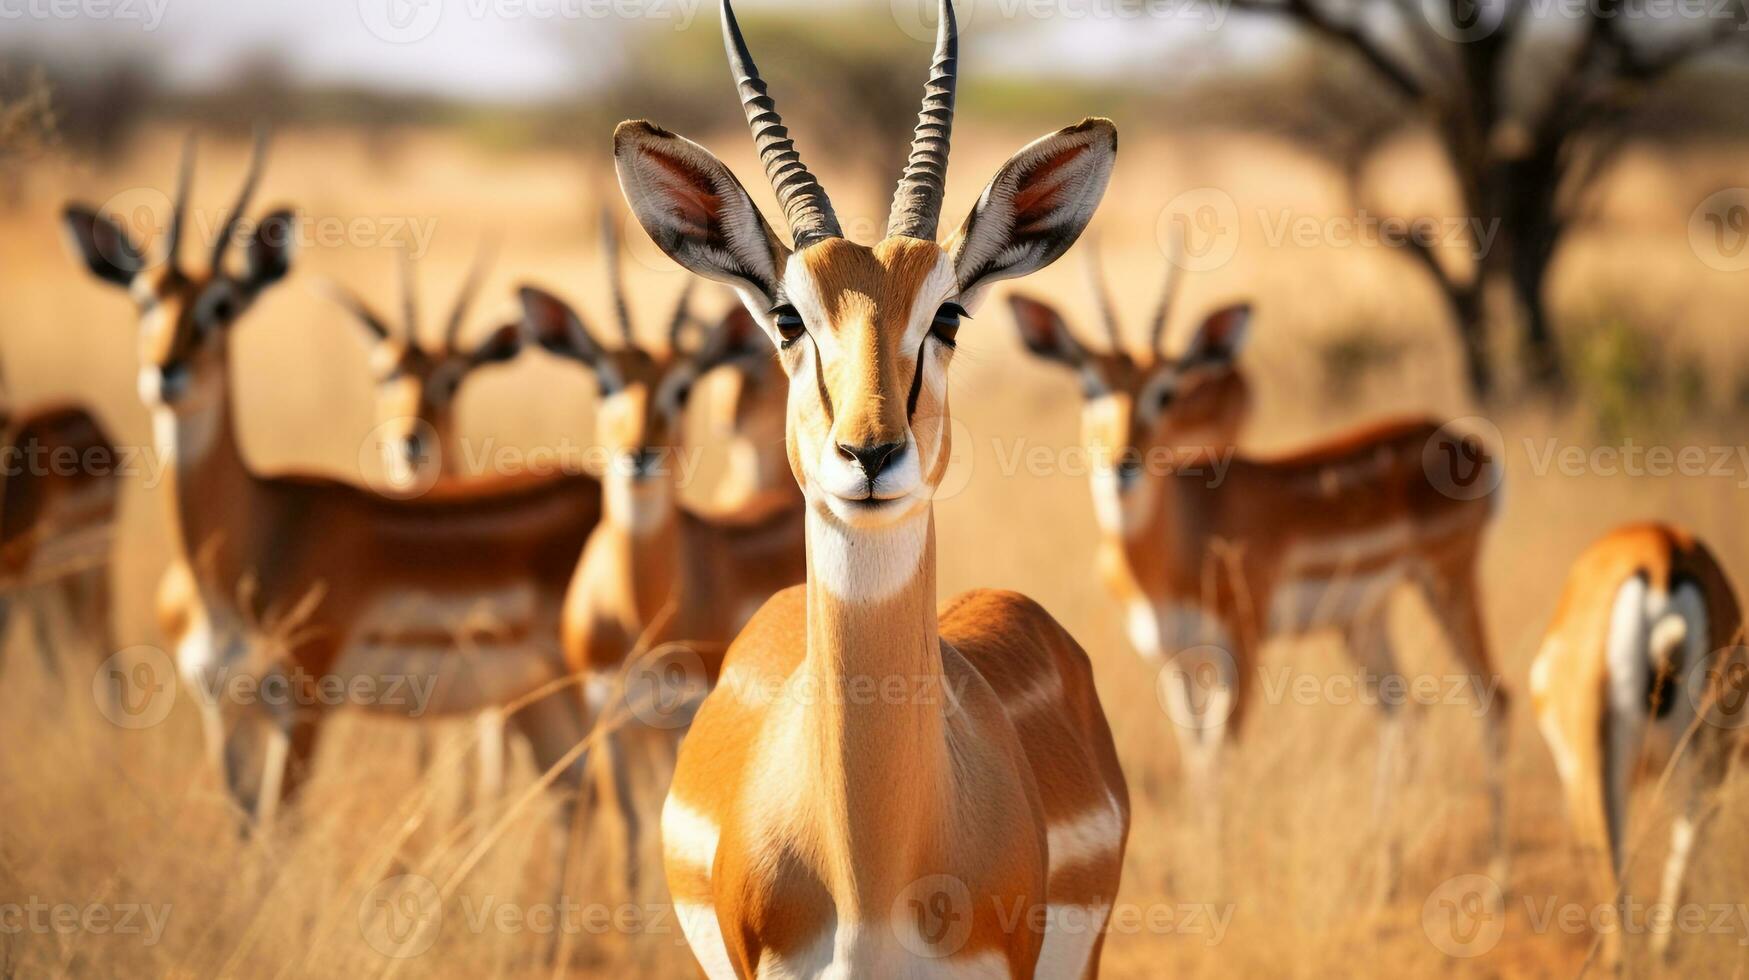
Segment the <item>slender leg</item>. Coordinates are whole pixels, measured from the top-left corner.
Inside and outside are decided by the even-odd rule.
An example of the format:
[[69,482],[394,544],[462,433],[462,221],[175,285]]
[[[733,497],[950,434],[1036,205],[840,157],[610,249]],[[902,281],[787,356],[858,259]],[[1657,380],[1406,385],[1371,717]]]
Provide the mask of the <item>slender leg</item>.
[[1406,751],[1408,716],[1405,706],[1382,695],[1384,691],[1403,690],[1401,673],[1389,635],[1389,603],[1386,595],[1380,598],[1348,624],[1346,632],[1350,653],[1372,682],[1381,685],[1377,703],[1381,713],[1373,796],[1372,820],[1379,839],[1381,853],[1377,889],[1380,901],[1389,901],[1395,894],[1399,883],[1402,859],[1402,839],[1393,826],[1396,798],[1407,776]]

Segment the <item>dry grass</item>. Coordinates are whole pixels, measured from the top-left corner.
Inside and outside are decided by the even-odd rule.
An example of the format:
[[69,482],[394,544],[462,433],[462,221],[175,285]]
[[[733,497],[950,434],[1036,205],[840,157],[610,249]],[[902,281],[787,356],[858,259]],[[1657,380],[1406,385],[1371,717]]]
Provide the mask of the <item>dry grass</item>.
[[[1586,418],[1518,412],[1496,419],[1509,447],[1507,502],[1484,556],[1489,634],[1514,703],[1510,798],[1514,869],[1502,942],[1475,960],[1446,957],[1423,930],[1423,904],[1448,877],[1485,870],[1487,854],[1478,729],[1464,704],[1422,710],[1413,738],[1417,767],[1389,828],[1405,842],[1405,875],[1395,899],[1379,901],[1372,887],[1380,837],[1370,818],[1376,711],[1327,699],[1259,706],[1221,790],[1227,828],[1217,847],[1202,836],[1198,801],[1182,794],[1170,724],[1093,573],[1094,529],[1084,481],[1074,474],[1004,474],[1017,446],[1074,447],[1078,425],[1073,381],[1024,359],[996,302],[964,333],[954,406],[975,447],[967,490],[938,506],[944,593],[981,585],[1017,588],[1042,600],[1089,648],[1137,805],[1121,903],[1168,913],[1207,907],[1230,917],[1217,942],[1204,917],[1110,939],[1107,976],[1574,975],[1590,936],[1533,926],[1547,902],[1597,903],[1569,846],[1551,763],[1527,712],[1526,671],[1569,560],[1592,538],[1621,521],[1658,515],[1697,527],[1742,579],[1744,469],[1727,478],[1635,478],[1538,472],[1527,447],[1586,439]],[[549,899],[554,879],[545,831],[549,801],[530,790],[536,774],[519,756],[508,803],[465,820],[458,814],[469,729],[446,722],[431,777],[418,776],[409,726],[357,715],[338,718],[326,735],[317,775],[288,825],[267,839],[240,841],[185,700],[156,728],[125,732],[102,720],[89,684],[102,651],[58,650],[65,682],[43,676],[16,631],[0,700],[0,900],[169,909],[161,941],[89,931],[0,933],[0,976],[536,975],[549,936],[498,917]],[[1139,320],[1162,262],[1152,234],[1161,206],[1186,187],[1220,186],[1242,205],[1243,246],[1228,265],[1187,281],[1172,335],[1221,299],[1250,295],[1260,310],[1249,360],[1260,396],[1251,446],[1276,449],[1381,412],[1466,413],[1433,291],[1396,257],[1376,250],[1262,246],[1253,208],[1340,213],[1339,178],[1268,140],[1230,136],[1161,144],[1131,138],[1100,227],[1121,303]],[[488,296],[525,277],[550,283],[604,321],[590,217],[604,185],[599,168],[554,157],[490,157],[431,133],[408,140],[385,162],[369,160],[357,138],[305,132],[282,138],[264,190],[321,216],[435,219],[433,249],[421,268],[428,312],[446,301],[482,230],[501,229],[506,245]],[[70,395],[94,400],[124,444],[150,445],[132,387],[134,338],[125,301],[76,277],[55,240],[54,209],[69,194],[102,200],[124,188],[168,186],[175,142],[159,133],[122,173],[33,172],[27,207],[0,220],[0,350],[19,401]],[[239,334],[239,379],[249,453],[267,469],[295,465],[355,476],[370,423],[364,362],[352,327],[302,287],[314,273],[334,276],[388,303],[393,252],[356,245],[306,251],[293,286],[270,296]],[[1553,290],[1564,310],[1633,301],[1633,310],[1670,311],[1668,342],[1706,350],[1718,370],[1740,359],[1743,282],[1706,269],[1686,247],[1686,214],[1713,187],[1745,182],[1727,161],[1631,159],[1614,186],[1604,225],[1568,251]],[[589,879],[570,898],[602,905],[572,944],[578,974],[686,976],[688,957],[657,893],[626,909],[600,870],[617,844],[591,841]],[[534,357],[483,382],[468,406],[472,429],[528,446],[587,438],[591,388],[577,372]],[[137,480],[126,496],[117,570],[121,645],[157,642],[148,617],[150,589],[165,556],[164,491]],[[431,949],[402,960],[381,953],[385,879],[412,873],[445,885],[468,860],[478,825],[507,831],[449,897]],[[1369,379],[1355,403],[1325,409],[1315,342],[1359,324],[1409,345],[1389,376]],[[1749,809],[1738,787],[1695,863],[1694,901],[1737,903],[1749,884]],[[962,209],[1019,135],[967,128],[956,156],[950,210]],[[1420,608],[1405,600],[1396,625],[1410,673],[1445,677],[1454,664]],[[1685,943],[1681,973],[1743,971],[1749,922]],[[1265,669],[1327,678],[1352,669],[1332,639],[1270,646]],[[647,251],[628,268],[652,328],[680,277]],[[223,145],[202,156],[200,203],[216,208],[242,170],[240,148]],[[1647,894],[1662,848],[1663,811],[1648,805],[1640,820],[1653,841],[1633,880]],[[1027,285],[1088,310],[1073,262]],[[874,190],[840,203],[850,226],[885,206]],[[1667,437],[1674,444],[1732,445],[1698,423]],[[752,174],[741,133],[715,140],[732,166]]]

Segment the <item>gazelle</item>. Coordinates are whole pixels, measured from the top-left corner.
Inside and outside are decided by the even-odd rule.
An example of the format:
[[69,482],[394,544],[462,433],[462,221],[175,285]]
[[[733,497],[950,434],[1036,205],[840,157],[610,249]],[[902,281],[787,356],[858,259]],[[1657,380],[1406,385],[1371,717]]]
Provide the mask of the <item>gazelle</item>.
[[486,265],[477,260],[445,320],[439,346],[429,348],[418,338],[418,320],[410,260],[404,260],[400,326],[344,287],[331,285],[328,292],[364,331],[375,389],[376,434],[391,492],[438,495],[493,493],[522,482],[497,475],[470,473],[465,465],[469,457],[459,428],[457,408],[464,385],[479,369],[512,361],[523,350],[524,332],[519,323],[501,324],[470,346],[461,341],[467,317]]
[[932,497],[949,460],[947,374],[961,318],[976,308],[992,283],[1043,268],[1071,246],[1094,213],[1116,155],[1116,130],[1108,120],[1089,119],[1027,145],[1000,169],[947,249],[937,244],[957,66],[957,33],[946,1],[910,160],[896,192],[885,239],[871,248],[845,240],[826,192],[801,161],[725,1],[721,13],[730,67],[758,152],[787,219],[793,245],[779,239],[730,170],[701,146],[640,120],[616,128],[615,163],[628,202],[651,238],[684,268],[732,286],[776,344],[791,385],[785,438],[793,472],[806,497],[807,583],[770,599],[729,648],[719,684],[702,704],[681,753],[662,822],[667,879],[691,948],[709,976],[1089,976],[1097,971],[1106,914],[1117,890],[1129,819],[1127,791],[1083,650],[1038,604],[1013,593],[978,591],[937,610]]
[[[209,747],[237,802],[264,824],[306,773],[336,677],[344,681],[348,702],[403,715],[471,713],[510,702],[564,676],[563,662],[546,638],[557,634],[562,584],[599,512],[598,484],[589,479],[559,480],[513,493],[476,499],[392,500],[361,488],[307,475],[261,477],[247,465],[240,443],[229,374],[231,331],[260,295],[290,271],[293,214],[281,209],[263,218],[249,240],[243,272],[232,272],[224,260],[258,182],[262,156],[258,144],[244,187],[221,229],[206,271],[188,271],[179,260],[193,153],[186,154],[162,262],[151,266],[115,221],[81,205],[68,206],[64,217],[78,254],[99,279],[129,289],[141,316],[141,396],[154,415],[161,451],[173,460],[179,555],[199,596],[176,605],[193,613],[179,625],[178,668],[201,700]],[[528,737],[541,768],[557,766],[582,736],[574,698],[562,691],[527,706],[512,721]],[[484,612],[497,624],[490,636],[475,636],[476,657],[458,654],[455,639],[468,618]],[[232,698],[227,682],[240,676],[279,685],[285,698]],[[276,625],[276,644],[255,644],[262,624]],[[569,794],[581,772],[573,766],[559,782]],[[561,814],[560,840],[568,840],[568,817]]]
[[110,550],[118,495],[121,457],[100,423],[84,408],[70,404],[49,404],[16,415],[0,385],[0,645],[4,642],[13,602],[27,602],[39,658],[50,671],[59,671],[52,626],[57,613],[102,656],[111,652]]
[[[521,290],[527,325],[550,351],[576,359],[593,372],[601,388],[597,441],[608,453],[602,521],[588,538],[566,598],[562,638],[567,667],[584,678],[586,719],[604,719],[633,654],[648,651],[649,662],[630,665],[641,678],[661,683],[661,691],[626,691],[631,700],[655,693],[660,717],[644,714],[605,734],[597,768],[612,789],[626,862],[624,879],[629,892],[637,892],[641,823],[631,778],[634,768],[650,769],[665,777],[689,713],[685,705],[715,682],[728,643],[773,593],[804,581],[803,513],[798,494],[786,497],[761,485],[774,455],[782,459],[782,443],[760,446],[757,424],[787,402],[787,381],[765,366],[775,354],[753,319],[738,307],[706,334],[695,351],[682,349],[685,297],[671,322],[667,349],[651,349],[636,342],[616,276],[614,299],[621,315],[619,345],[609,348],[560,299],[531,286]],[[725,365],[737,368],[730,426],[745,422],[730,444],[733,485],[726,503],[704,514],[682,503],[685,413],[693,393],[708,374]]]
[[[1106,314],[1111,350],[1094,354],[1074,338],[1063,318],[1046,304],[1017,297],[1012,304],[1023,342],[1034,355],[1076,371],[1084,390],[1083,437],[1096,464],[1091,480],[1102,539],[1099,564],[1109,589],[1125,607],[1132,644],[1145,659],[1171,668],[1161,677],[1180,748],[1210,831],[1220,827],[1213,786],[1227,735],[1240,729],[1254,685],[1260,647],[1268,638],[1339,629],[1361,667],[1380,679],[1398,675],[1387,627],[1388,599],[1401,582],[1418,586],[1469,674],[1471,690],[1484,708],[1495,872],[1505,874],[1503,768],[1508,708],[1489,654],[1479,607],[1476,565],[1483,533],[1491,517],[1494,462],[1478,442],[1450,435],[1429,421],[1398,422],[1365,428],[1292,455],[1260,460],[1235,453],[1233,438],[1246,413],[1246,387],[1234,364],[1248,333],[1249,307],[1232,306],[1209,315],[1177,358],[1163,352],[1165,309],[1156,315],[1145,356],[1125,352],[1113,316]],[[1391,698],[1379,697],[1388,720],[1381,732],[1377,803],[1381,818],[1397,778],[1402,722]],[[1448,494],[1432,478],[1442,448],[1455,450],[1478,468],[1467,485],[1480,490]],[[1395,875],[1393,848],[1382,876],[1388,885]]]
[[[1641,774],[1659,771],[1661,760],[1685,739],[1690,739],[1676,765],[1678,794],[1682,801],[1662,876],[1660,902],[1673,908],[1681,902],[1682,884],[1693,847],[1713,809],[1708,798],[1723,781],[1743,735],[1746,682],[1741,614],[1732,585],[1710,550],[1688,532],[1661,523],[1620,527],[1592,544],[1575,562],[1530,674],[1533,707],[1565,791],[1569,816],[1601,894],[1615,899],[1628,856],[1627,829],[1631,791]],[[1605,958],[1619,965],[1619,937],[1613,932],[1605,935]],[[1652,935],[1655,953],[1668,950],[1669,930]]]

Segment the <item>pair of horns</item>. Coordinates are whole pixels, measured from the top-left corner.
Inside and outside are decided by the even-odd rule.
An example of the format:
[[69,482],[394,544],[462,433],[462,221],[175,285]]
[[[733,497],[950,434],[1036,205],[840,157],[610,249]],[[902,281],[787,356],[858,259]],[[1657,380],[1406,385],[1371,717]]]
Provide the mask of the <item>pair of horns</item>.
[[[1089,242],[1085,253],[1087,273],[1112,350],[1118,352],[1124,349],[1115,303],[1102,274],[1097,242]],[[1157,351],[1161,349],[1168,321],[1178,287],[1178,250],[1175,242],[1168,260],[1160,297],[1150,321],[1147,335],[1149,349]]]
[[[268,138],[266,128],[257,128],[244,183],[215,243],[210,256],[210,270],[216,274],[222,272],[224,259],[239,222],[249,206],[259,182],[264,165]],[[168,260],[173,267],[178,264],[181,243],[185,235],[187,210],[193,179],[196,144],[195,135],[191,132],[185,140],[179,170],[176,195],[173,204],[165,251]]]
[[[827,238],[842,238],[842,231],[825,190],[803,162],[754,63],[729,1],[722,0],[722,24],[730,67],[761,162],[783,209],[797,249]],[[956,87],[958,40],[952,0],[940,0],[936,47],[906,167],[898,182],[885,234],[935,241],[945,187]]]
[[[468,313],[478,293],[496,250],[496,241],[488,237],[479,246],[467,277],[459,291],[445,324],[443,336],[444,350],[452,352],[458,350],[458,341]],[[416,346],[419,319],[413,260],[409,251],[400,251],[401,306],[401,332],[407,344]],[[330,284],[329,289],[332,298],[356,319],[380,338],[387,340],[395,331],[355,295],[338,285]]]
[[[601,243],[614,311],[623,346],[629,348],[635,346],[634,329],[620,265],[621,243],[618,231],[618,223],[611,208],[604,204],[600,213]],[[688,275],[668,324],[667,335],[671,350],[679,351],[684,332],[693,319],[690,309],[690,301],[695,282],[692,276]]]

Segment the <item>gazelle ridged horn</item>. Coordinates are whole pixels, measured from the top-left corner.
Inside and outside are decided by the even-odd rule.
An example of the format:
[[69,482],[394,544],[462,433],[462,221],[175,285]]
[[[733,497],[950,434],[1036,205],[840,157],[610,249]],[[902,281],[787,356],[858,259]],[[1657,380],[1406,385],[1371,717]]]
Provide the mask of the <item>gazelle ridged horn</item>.
[[179,166],[177,186],[165,245],[165,261],[173,268],[178,265],[180,246],[184,236],[188,203],[191,192],[196,146],[196,134],[191,131],[186,138]]
[[671,352],[678,352],[681,348],[681,336],[686,326],[691,319],[690,310],[690,300],[696,281],[689,275],[677,299],[668,327],[668,339]]
[[796,250],[823,239],[842,237],[842,231],[826,192],[802,161],[755,65],[736,20],[729,0],[722,0],[721,8],[724,40],[731,71],[759,157],[787,220]]
[[1170,243],[1164,283],[1159,301],[1150,326],[1149,337],[1149,348],[1156,352],[1161,352],[1168,322],[1180,281],[1179,257],[1180,253],[1180,244],[1177,238]]
[[957,75],[957,28],[951,0],[941,0],[936,47],[911,146],[909,158],[894,195],[887,230],[887,236],[902,236],[934,241],[945,191],[945,179],[948,165]]
[[224,258],[238,224],[249,206],[259,181],[264,164],[268,136],[265,128],[256,128],[247,175],[235,204],[228,215],[220,234],[214,244],[210,264],[211,270],[215,273],[222,272]]
[[418,306],[416,292],[415,271],[411,253],[411,247],[407,246],[398,251],[398,265],[402,290],[402,327],[405,343],[410,347],[418,346]]
[[447,351],[454,352],[468,311],[496,254],[496,240],[488,235],[479,246],[467,277],[459,291],[445,328],[443,342]]
[[1098,306],[1102,323],[1106,332],[1113,353],[1121,353],[1123,349],[1122,335],[1114,300],[1109,291],[1102,273],[1097,242],[1088,241],[1084,261],[1089,285]]
[[628,303],[625,292],[620,261],[620,243],[617,226],[611,209],[604,204],[600,213],[601,245],[610,294],[623,343],[627,347],[634,346],[634,330]]

